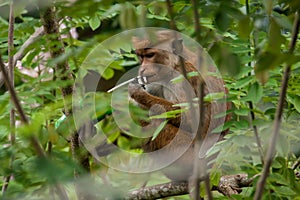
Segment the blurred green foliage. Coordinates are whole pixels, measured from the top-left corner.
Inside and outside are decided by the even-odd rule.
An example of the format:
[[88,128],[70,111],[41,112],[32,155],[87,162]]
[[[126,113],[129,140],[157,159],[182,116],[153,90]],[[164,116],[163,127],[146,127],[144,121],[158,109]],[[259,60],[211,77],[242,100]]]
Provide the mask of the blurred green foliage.
[[[236,0],[232,1],[218,0],[199,0],[199,7],[201,30],[201,45],[209,53],[221,72],[229,90],[228,101],[232,102],[232,109],[227,112],[232,114],[232,119],[219,129],[231,128],[225,140],[217,144],[211,153],[220,151],[216,167],[212,169],[212,184],[217,185],[219,177],[224,174],[247,173],[250,177],[261,172],[262,164],[252,126],[257,126],[264,153],[267,148],[278,101],[283,70],[286,65],[292,65],[291,77],[289,81],[282,122],[281,134],[277,144],[277,152],[267,183],[263,199],[299,199],[300,193],[299,179],[295,177],[291,166],[300,155],[300,129],[298,125],[300,116],[300,45],[298,40],[294,54],[288,53],[294,14],[300,7],[300,0],[280,0],[276,1],[266,0]],[[165,1],[82,0],[72,1],[60,0],[56,2],[57,16],[65,26],[60,29],[62,34],[68,34],[71,29],[76,28],[79,38],[63,37],[66,53],[60,57],[51,60],[47,54],[50,45],[55,45],[55,41],[48,43],[44,35],[28,47],[21,64],[15,70],[15,88],[30,121],[29,125],[17,125],[15,145],[11,146],[8,138],[11,131],[9,113],[11,107],[9,95],[3,85],[0,92],[0,188],[4,183],[3,178],[13,173],[13,177],[5,194],[1,193],[0,199],[50,199],[57,183],[64,185],[70,198],[75,197],[74,186],[70,183],[74,180],[73,169],[82,170],[77,162],[72,159],[69,143],[70,133],[76,130],[74,119],[70,117],[55,128],[55,123],[63,115],[64,103],[59,87],[75,84],[73,80],[51,80],[54,64],[63,60],[67,60],[75,77],[82,77],[94,69],[102,74],[104,79],[111,79],[118,73],[129,69],[139,63],[129,49],[114,49],[110,52],[98,52],[101,56],[94,60],[88,60],[81,74],[77,72],[91,50],[102,41],[124,30],[138,27],[149,26],[169,28],[169,19]],[[148,175],[128,174],[108,169],[91,158],[93,182],[88,178],[81,180],[83,184],[96,183],[83,189],[88,192],[93,192],[95,197],[119,197],[125,194],[128,190],[140,187]],[[16,1],[15,15],[16,19],[14,38],[14,53],[18,51],[25,42],[41,24],[35,0],[28,1]],[[140,153],[139,142],[123,134],[112,118],[108,116],[98,124],[97,128],[105,132],[111,142],[118,144],[124,150]],[[192,7],[189,0],[175,0],[173,3],[176,25],[181,32],[191,37],[195,36]],[[0,5],[0,51],[5,61],[7,61],[8,10],[9,0],[1,0]],[[103,115],[110,109],[110,96],[98,91],[96,97],[99,103],[95,107],[97,115]],[[51,155],[46,160],[37,157],[28,139],[32,135],[36,135],[43,148]],[[256,178],[253,185],[243,189],[241,194],[232,196],[236,199],[252,199],[255,191]],[[167,180],[159,174],[153,174],[150,184],[160,183]],[[110,59],[114,60],[104,72],[92,66],[104,64]],[[33,77],[22,73],[24,69],[37,71],[37,76]],[[136,118],[145,117],[145,113],[133,107]],[[64,101],[71,109],[72,101],[70,96]],[[41,65],[50,73],[43,74],[39,72]],[[225,199],[222,195],[214,193],[216,199]],[[250,121],[250,112],[255,113],[255,119]],[[61,76],[61,71],[55,71],[56,76]],[[127,96],[121,96],[120,100],[126,101]],[[125,129],[133,124],[124,124]],[[249,102],[253,103],[253,108],[249,108]],[[93,113],[87,110],[87,115]],[[111,44],[117,48],[118,44]],[[109,179],[111,185],[106,184]]]

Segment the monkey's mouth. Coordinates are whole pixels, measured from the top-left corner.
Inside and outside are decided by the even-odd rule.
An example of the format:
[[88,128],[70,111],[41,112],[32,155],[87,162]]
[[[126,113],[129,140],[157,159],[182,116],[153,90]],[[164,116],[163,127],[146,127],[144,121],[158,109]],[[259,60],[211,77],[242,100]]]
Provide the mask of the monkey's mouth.
[[140,84],[144,84],[145,85],[155,81],[153,81],[153,77],[157,76],[155,75],[157,74],[146,75],[142,74],[144,75],[138,76],[139,78],[138,79]]
[[165,83],[170,81],[173,77],[171,73],[167,73],[169,74],[153,74],[145,76],[142,76],[147,80],[144,84],[157,83]]

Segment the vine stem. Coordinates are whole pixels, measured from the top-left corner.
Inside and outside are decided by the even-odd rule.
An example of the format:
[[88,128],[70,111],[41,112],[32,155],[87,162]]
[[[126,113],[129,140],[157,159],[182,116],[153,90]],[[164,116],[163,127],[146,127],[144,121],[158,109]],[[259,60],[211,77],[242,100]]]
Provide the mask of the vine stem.
[[[269,145],[265,159],[265,163],[263,169],[262,174],[259,179],[256,186],[256,190],[254,198],[256,200],[260,200],[262,197],[267,177],[268,177],[273,158],[274,158],[276,143],[279,133],[281,122],[281,118],[282,116],[284,103],[286,94],[288,81],[291,69],[291,65],[290,64],[286,66],[285,71],[283,77],[280,93],[279,101],[276,113],[273,130],[273,133],[270,139]],[[295,48],[295,43],[296,45],[297,38],[299,31],[299,15],[298,10],[295,14],[295,18],[293,26],[292,38],[289,47],[289,54],[292,54]]]

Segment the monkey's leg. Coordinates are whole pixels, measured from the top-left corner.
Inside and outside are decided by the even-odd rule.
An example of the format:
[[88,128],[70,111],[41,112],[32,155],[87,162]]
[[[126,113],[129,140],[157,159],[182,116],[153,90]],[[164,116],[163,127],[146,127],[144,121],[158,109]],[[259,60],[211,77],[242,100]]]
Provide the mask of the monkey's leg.
[[161,170],[168,178],[174,181],[187,181],[192,172],[194,156],[194,139],[192,134],[176,127],[171,124],[167,124],[164,128],[154,140],[150,139],[143,146],[144,151],[148,153],[151,152],[153,153],[149,154],[156,164],[160,164],[165,165],[166,161],[170,163],[166,165],[167,166]]

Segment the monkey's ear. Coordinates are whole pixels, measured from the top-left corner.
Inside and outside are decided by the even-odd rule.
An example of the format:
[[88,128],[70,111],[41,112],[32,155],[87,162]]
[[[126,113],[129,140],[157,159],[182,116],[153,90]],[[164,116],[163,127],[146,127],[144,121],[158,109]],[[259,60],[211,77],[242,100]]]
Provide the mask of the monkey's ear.
[[182,53],[183,49],[183,40],[181,39],[176,39],[178,40],[173,40],[172,43],[172,50],[174,54],[178,55]]

